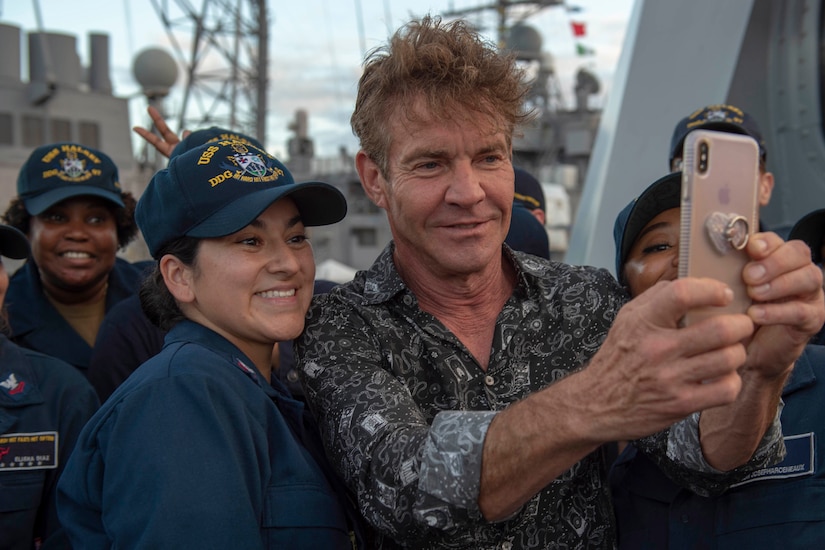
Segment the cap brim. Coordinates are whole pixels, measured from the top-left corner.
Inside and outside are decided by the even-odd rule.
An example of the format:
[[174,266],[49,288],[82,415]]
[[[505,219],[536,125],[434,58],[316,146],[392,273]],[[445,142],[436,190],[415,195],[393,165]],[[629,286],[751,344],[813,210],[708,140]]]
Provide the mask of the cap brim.
[[821,249],[823,242],[823,235],[825,235],[825,209],[820,209],[803,216],[793,227],[788,236],[788,240],[801,240],[805,242],[811,250],[812,261],[816,263],[822,263],[822,256]]
[[321,182],[302,182],[284,186],[268,188],[242,197],[230,203],[186,232],[188,236],[200,238],[222,237],[238,231],[253,221],[274,202],[287,196],[294,200],[301,216],[302,223],[306,226],[319,226],[333,224],[343,219],[347,211],[347,203],[341,192],[332,185]]
[[24,259],[28,257],[30,249],[27,237],[20,231],[13,227],[5,225],[0,225],[0,255],[13,259]]
[[640,233],[649,222],[663,211],[681,206],[681,172],[674,172],[661,178],[649,186],[636,200],[626,222],[622,238],[620,265],[623,265],[626,260],[632,247]]
[[76,185],[68,185],[30,197],[21,197],[28,212],[32,215],[38,215],[57,203],[72,197],[79,196],[96,196],[107,200],[119,207],[125,207],[120,194],[107,190],[92,186]]

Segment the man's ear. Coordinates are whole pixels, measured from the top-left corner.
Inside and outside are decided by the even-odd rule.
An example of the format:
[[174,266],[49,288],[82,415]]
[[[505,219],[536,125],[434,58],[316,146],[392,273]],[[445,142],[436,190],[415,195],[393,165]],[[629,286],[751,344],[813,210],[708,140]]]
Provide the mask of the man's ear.
[[159,268],[165,284],[172,295],[179,303],[190,303],[194,301],[196,297],[192,285],[192,268],[186,265],[174,255],[166,254],[161,259],[159,263]]
[[770,172],[765,172],[760,175],[758,190],[758,199],[759,205],[763,207],[768,205],[771,197],[774,186],[774,175]]
[[366,194],[378,207],[386,210],[388,202],[386,196],[385,181],[377,164],[361,149],[356,155],[355,160],[356,168],[363,188]]

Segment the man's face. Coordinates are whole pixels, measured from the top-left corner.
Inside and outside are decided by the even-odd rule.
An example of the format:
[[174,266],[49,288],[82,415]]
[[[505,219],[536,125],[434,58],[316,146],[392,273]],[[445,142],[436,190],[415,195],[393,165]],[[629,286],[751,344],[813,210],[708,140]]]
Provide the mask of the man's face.
[[508,232],[514,193],[514,176],[508,135],[490,123],[478,122],[478,113],[458,112],[449,120],[436,120],[426,115],[413,122],[396,115],[389,126],[391,137],[388,159],[388,180],[378,174],[371,198],[387,212],[396,247],[396,261],[401,269],[423,269],[434,275],[443,277],[473,274],[496,265],[495,259],[501,255],[501,246]]
[[678,276],[679,245],[680,229],[680,208],[671,208],[660,213],[649,222],[640,233],[633,245],[624,264],[624,274],[631,296],[635,297],[662,280],[675,280]]

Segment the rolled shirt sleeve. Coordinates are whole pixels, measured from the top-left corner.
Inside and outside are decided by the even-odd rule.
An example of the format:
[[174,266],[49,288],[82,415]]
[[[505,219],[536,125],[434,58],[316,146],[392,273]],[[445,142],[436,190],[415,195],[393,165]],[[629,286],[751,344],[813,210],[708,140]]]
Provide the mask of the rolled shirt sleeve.
[[[752,472],[779,463],[785,456],[785,449],[780,420],[783,404],[781,400],[771,425],[765,433],[751,459],[745,464],[729,472],[720,471],[708,464],[702,452],[699,431],[700,412],[696,412],[662,432],[634,442],[640,450],[644,452],[674,481],[701,496],[711,497],[720,495],[732,485]],[[665,453],[659,452],[662,444],[665,448]]]
[[[485,411],[472,412],[446,411],[436,415],[424,445],[420,472],[419,489],[431,498],[455,506],[478,512],[478,500],[480,483],[482,450],[489,425],[497,412]],[[438,521],[438,517],[421,510],[415,512],[420,519],[429,525],[433,525]]]

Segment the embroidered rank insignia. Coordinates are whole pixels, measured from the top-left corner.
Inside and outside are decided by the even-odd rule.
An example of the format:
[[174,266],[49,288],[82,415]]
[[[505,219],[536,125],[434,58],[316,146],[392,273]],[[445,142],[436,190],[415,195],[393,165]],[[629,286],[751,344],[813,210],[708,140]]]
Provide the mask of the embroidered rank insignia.
[[242,361],[236,357],[235,362],[236,366],[239,368],[250,377],[257,382],[257,376],[256,371],[252,368],[248,366]]
[[25,395],[27,387],[26,381],[18,380],[15,373],[11,373],[5,378],[0,380],[0,390],[16,401],[21,399]]

